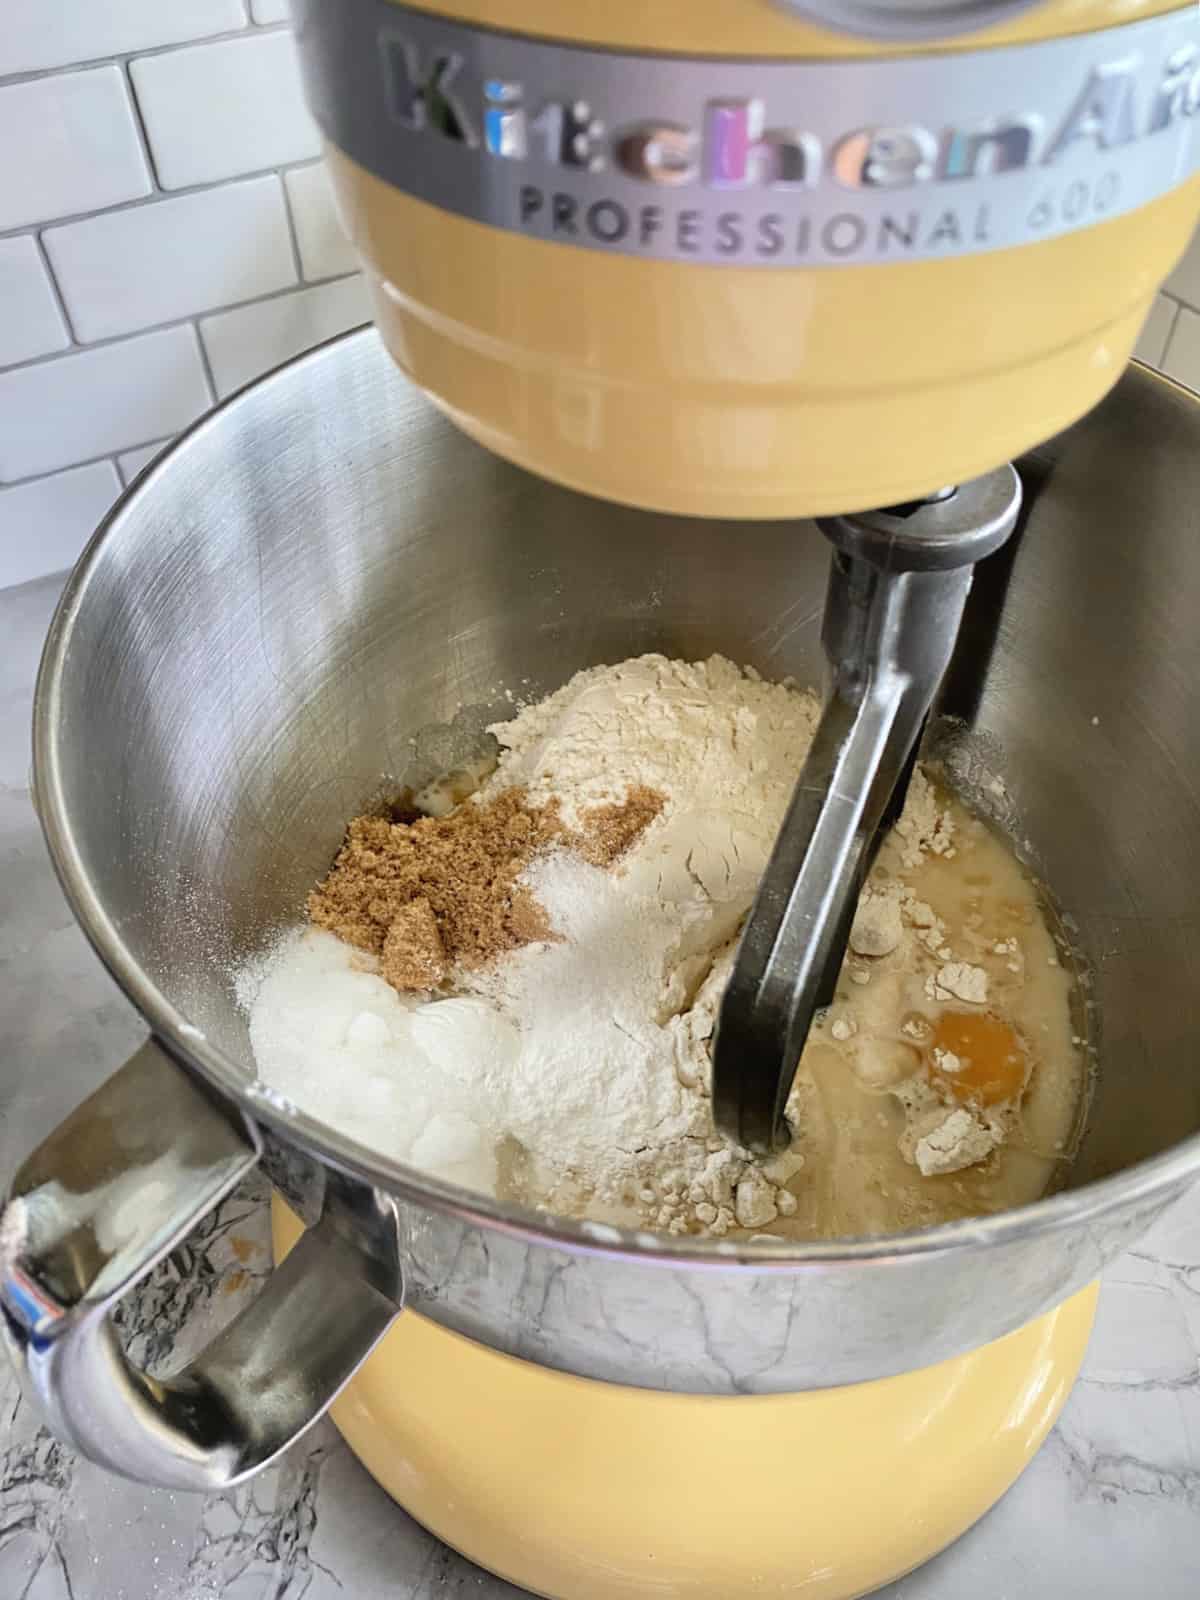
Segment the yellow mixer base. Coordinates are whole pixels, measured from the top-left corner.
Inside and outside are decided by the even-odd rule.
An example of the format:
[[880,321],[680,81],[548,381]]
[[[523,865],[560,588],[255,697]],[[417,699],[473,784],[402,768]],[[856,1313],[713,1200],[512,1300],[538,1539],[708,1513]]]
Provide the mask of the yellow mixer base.
[[[777,1396],[699,1397],[640,1390],[570,1377],[497,1353],[405,1312],[332,1409],[334,1422],[373,1477],[418,1521],[478,1565],[551,1600],[735,1600],[744,1595],[850,1600],[912,1570],[952,1542],[997,1501],[1037,1451],[1065,1402],[1083,1358],[1097,1300],[1095,1284],[1026,1327],[972,1353],[919,1371],[844,1388]],[[274,1209],[276,1254],[285,1254],[299,1235],[299,1223],[277,1199]]]

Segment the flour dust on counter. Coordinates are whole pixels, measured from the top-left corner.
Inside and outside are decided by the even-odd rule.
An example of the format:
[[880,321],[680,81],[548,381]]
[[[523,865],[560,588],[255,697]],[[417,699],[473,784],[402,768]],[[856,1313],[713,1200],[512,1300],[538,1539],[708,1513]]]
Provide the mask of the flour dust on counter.
[[814,695],[714,657],[693,664],[651,655],[579,673],[561,689],[492,728],[500,758],[460,770],[404,806],[353,819],[333,867],[308,898],[308,918],[238,976],[262,1083],[372,1149],[469,1188],[569,1216],[690,1236],[826,1238],[893,1233],[1032,1201],[1055,1184],[1072,1156],[1084,1099],[1084,1054],[1073,1021],[1073,981],[1036,885],[1000,837],[920,768],[899,821],[882,845],[859,904],[834,1001],[812,1030],[788,1105],[791,1145],[770,1158],[756,1158],[715,1131],[710,1103],[711,1041],[736,943],[820,715]]

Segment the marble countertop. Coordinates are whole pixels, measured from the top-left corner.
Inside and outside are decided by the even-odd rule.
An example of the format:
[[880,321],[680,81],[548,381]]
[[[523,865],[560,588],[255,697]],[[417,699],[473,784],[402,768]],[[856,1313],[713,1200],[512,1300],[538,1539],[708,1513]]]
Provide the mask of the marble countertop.
[[[328,1422],[320,1424],[273,1468],[233,1493],[207,1498],[151,1490],[111,1477],[73,1455],[47,1434],[0,1360],[0,1597],[4,1600],[414,1600],[519,1600],[519,1592],[455,1556],[407,1517],[366,1475]],[[1200,1592],[1200,1189],[1195,1189],[1104,1276],[1099,1314],[1082,1378],[1041,1454],[996,1509],[941,1557],[883,1592],[891,1600],[1073,1600],[1123,1600],[1140,1591],[1162,1600],[1194,1600]],[[28,733],[33,673],[59,584],[48,580],[0,593],[0,1170],[6,1179],[21,1157],[128,1054],[143,1034],[137,1016],[103,971],[71,919],[46,858],[30,803]],[[230,1198],[194,1239],[173,1253],[126,1313],[136,1359],[169,1364],[252,1289],[266,1267],[264,1190],[251,1186]]]

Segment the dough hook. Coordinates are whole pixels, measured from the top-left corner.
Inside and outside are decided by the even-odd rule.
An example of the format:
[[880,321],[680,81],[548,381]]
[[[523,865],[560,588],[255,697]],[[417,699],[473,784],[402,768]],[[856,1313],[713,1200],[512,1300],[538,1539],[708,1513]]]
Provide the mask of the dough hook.
[[736,962],[720,1010],[713,1051],[713,1113],[718,1129],[744,1147],[764,1152],[788,1142],[784,1108],[814,1013],[831,1000],[859,893],[883,827],[897,814],[925,720],[953,650],[975,565],[1003,545],[1015,526],[1021,500],[1020,479],[1009,464],[925,500],[872,512],[819,519],[817,525],[834,546],[822,630],[829,680],[822,716],[740,941]]

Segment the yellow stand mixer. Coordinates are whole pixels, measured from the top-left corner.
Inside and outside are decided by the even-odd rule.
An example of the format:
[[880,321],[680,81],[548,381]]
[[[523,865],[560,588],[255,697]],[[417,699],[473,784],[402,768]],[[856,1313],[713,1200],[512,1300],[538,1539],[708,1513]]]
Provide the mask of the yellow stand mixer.
[[[257,1471],[327,1406],[367,1468],[413,1515],[481,1565],[554,1600],[728,1600],[745,1594],[849,1600],[917,1566],[984,1514],[1036,1451],[1071,1389],[1091,1326],[1096,1272],[1194,1172],[1187,1153],[1121,1189],[899,1239],[824,1245],[667,1239],[528,1215],[389,1163],[248,1086],[227,998],[210,994],[213,936],[195,934],[196,982],[175,992],[154,939],[153,889],[110,875],[119,848],[73,791],[193,796],[234,740],[210,659],[192,658],[235,583],[260,584],[259,630],[286,627],[296,597],[368,608],[396,535],[355,511],[327,552],[282,518],[289,474],[238,482],[196,562],[187,508],[214,502],[281,417],[271,393],[412,449],[429,481],[484,504],[498,467],[385,382],[365,345],[334,376],[331,352],[232,403],[138,489],[75,575],[46,653],[37,732],[38,796],[50,846],[79,918],[153,1027],[153,1040],[24,1164],[0,1226],[0,1305],[13,1354],[61,1435],[113,1469],[176,1488],[219,1488]],[[738,561],[786,570],[797,519],[815,516],[834,547],[823,643],[832,681],[821,732],[744,939],[716,1042],[713,1107],[724,1128],[763,1148],[776,1139],[789,1072],[844,938],[845,911],[898,793],[954,642],[973,566],[1013,532],[1021,493],[1009,461],[1080,417],[1117,382],[1157,287],[1182,251],[1199,210],[1200,27],[1193,8],[1112,0],[660,0],[554,5],[548,0],[296,0],[296,36],[342,213],[368,272],[379,329],[394,359],[462,429],[502,457],[616,506],[575,500],[564,581],[579,612],[591,568],[633,613],[643,533],[657,529],[673,560],[729,573],[729,593],[703,600],[710,633],[739,594]],[[309,1228],[277,1202],[278,1269],[260,1299],[179,1376],[159,1383],[128,1367],[107,1322],[112,1303],[259,1159]],[[108,780],[105,741],[79,755],[107,684],[73,631],[117,637],[138,553],[176,537],[193,610],[156,656],[153,697],[131,676],[114,715],[147,729],[129,760],[151,759],[158,725],[217,730],[187,780],[148,769]],[[497,517],[525,526],[534,553],[559,491],[511,473]],[[248,785],[279,728],[259,724],[248,672],[235,774]],[[165,875],[192,836],[187,819],[149,820],[137,852]],[[484,528],[432,556],[476,571],[496,530]],[[291,479],[331,466],[316,427]],[[161,524],[146,507],[170,468],[177,498]],[[490,574],[524,627],[520,582]],[[799,583],[820,582],[811,552],[796,554]],[[141,637],[159,613],[145,604],[128,626]],[[348,717],[319,724],[336,741]]]
[[[890,808],[953,645],[972,566],[1013,530],[1021,491],[1005,461],[1075,421],[1117,381],[1159,285],[1184,248],[1200,205],[1191,119],[1200,108],[1200,33],[1190,9],[1104,0],[775,0],[622,0],[564,8],[547,0],[430,0],[415,10],[383,0],[306,0],[298,17],[302,57],[342,214],[369,277],[377,323],[394,359],[471,436],[523,466],[604,498],[701,517],[817,517],[836,549],[825,619],[831,690],[821,728],[745,933],[715,1039],[713,1109],[724,1131],[750,1147],[770,1148],[814,1007],[828,1000],[869,845]],[[569,1600],[635,1595],[859,1594],[919,1563],[974,1520],[1014,1478],[1055,1417],[1081,1359],[1095,1295],[1089,1290],[1017,1334],[941,1366],[871,1384],[772,1399],[701,1399],[595,1389],[403,1321],[334,1412],[354,1448],[395,1497],[452,1544],[518,1583]],[[400,1374],[410,1355],[442,1377],[414,1394]],[[852,598],[856,572],[876,587]],[[845,515],[903,502],[893,514]]]

